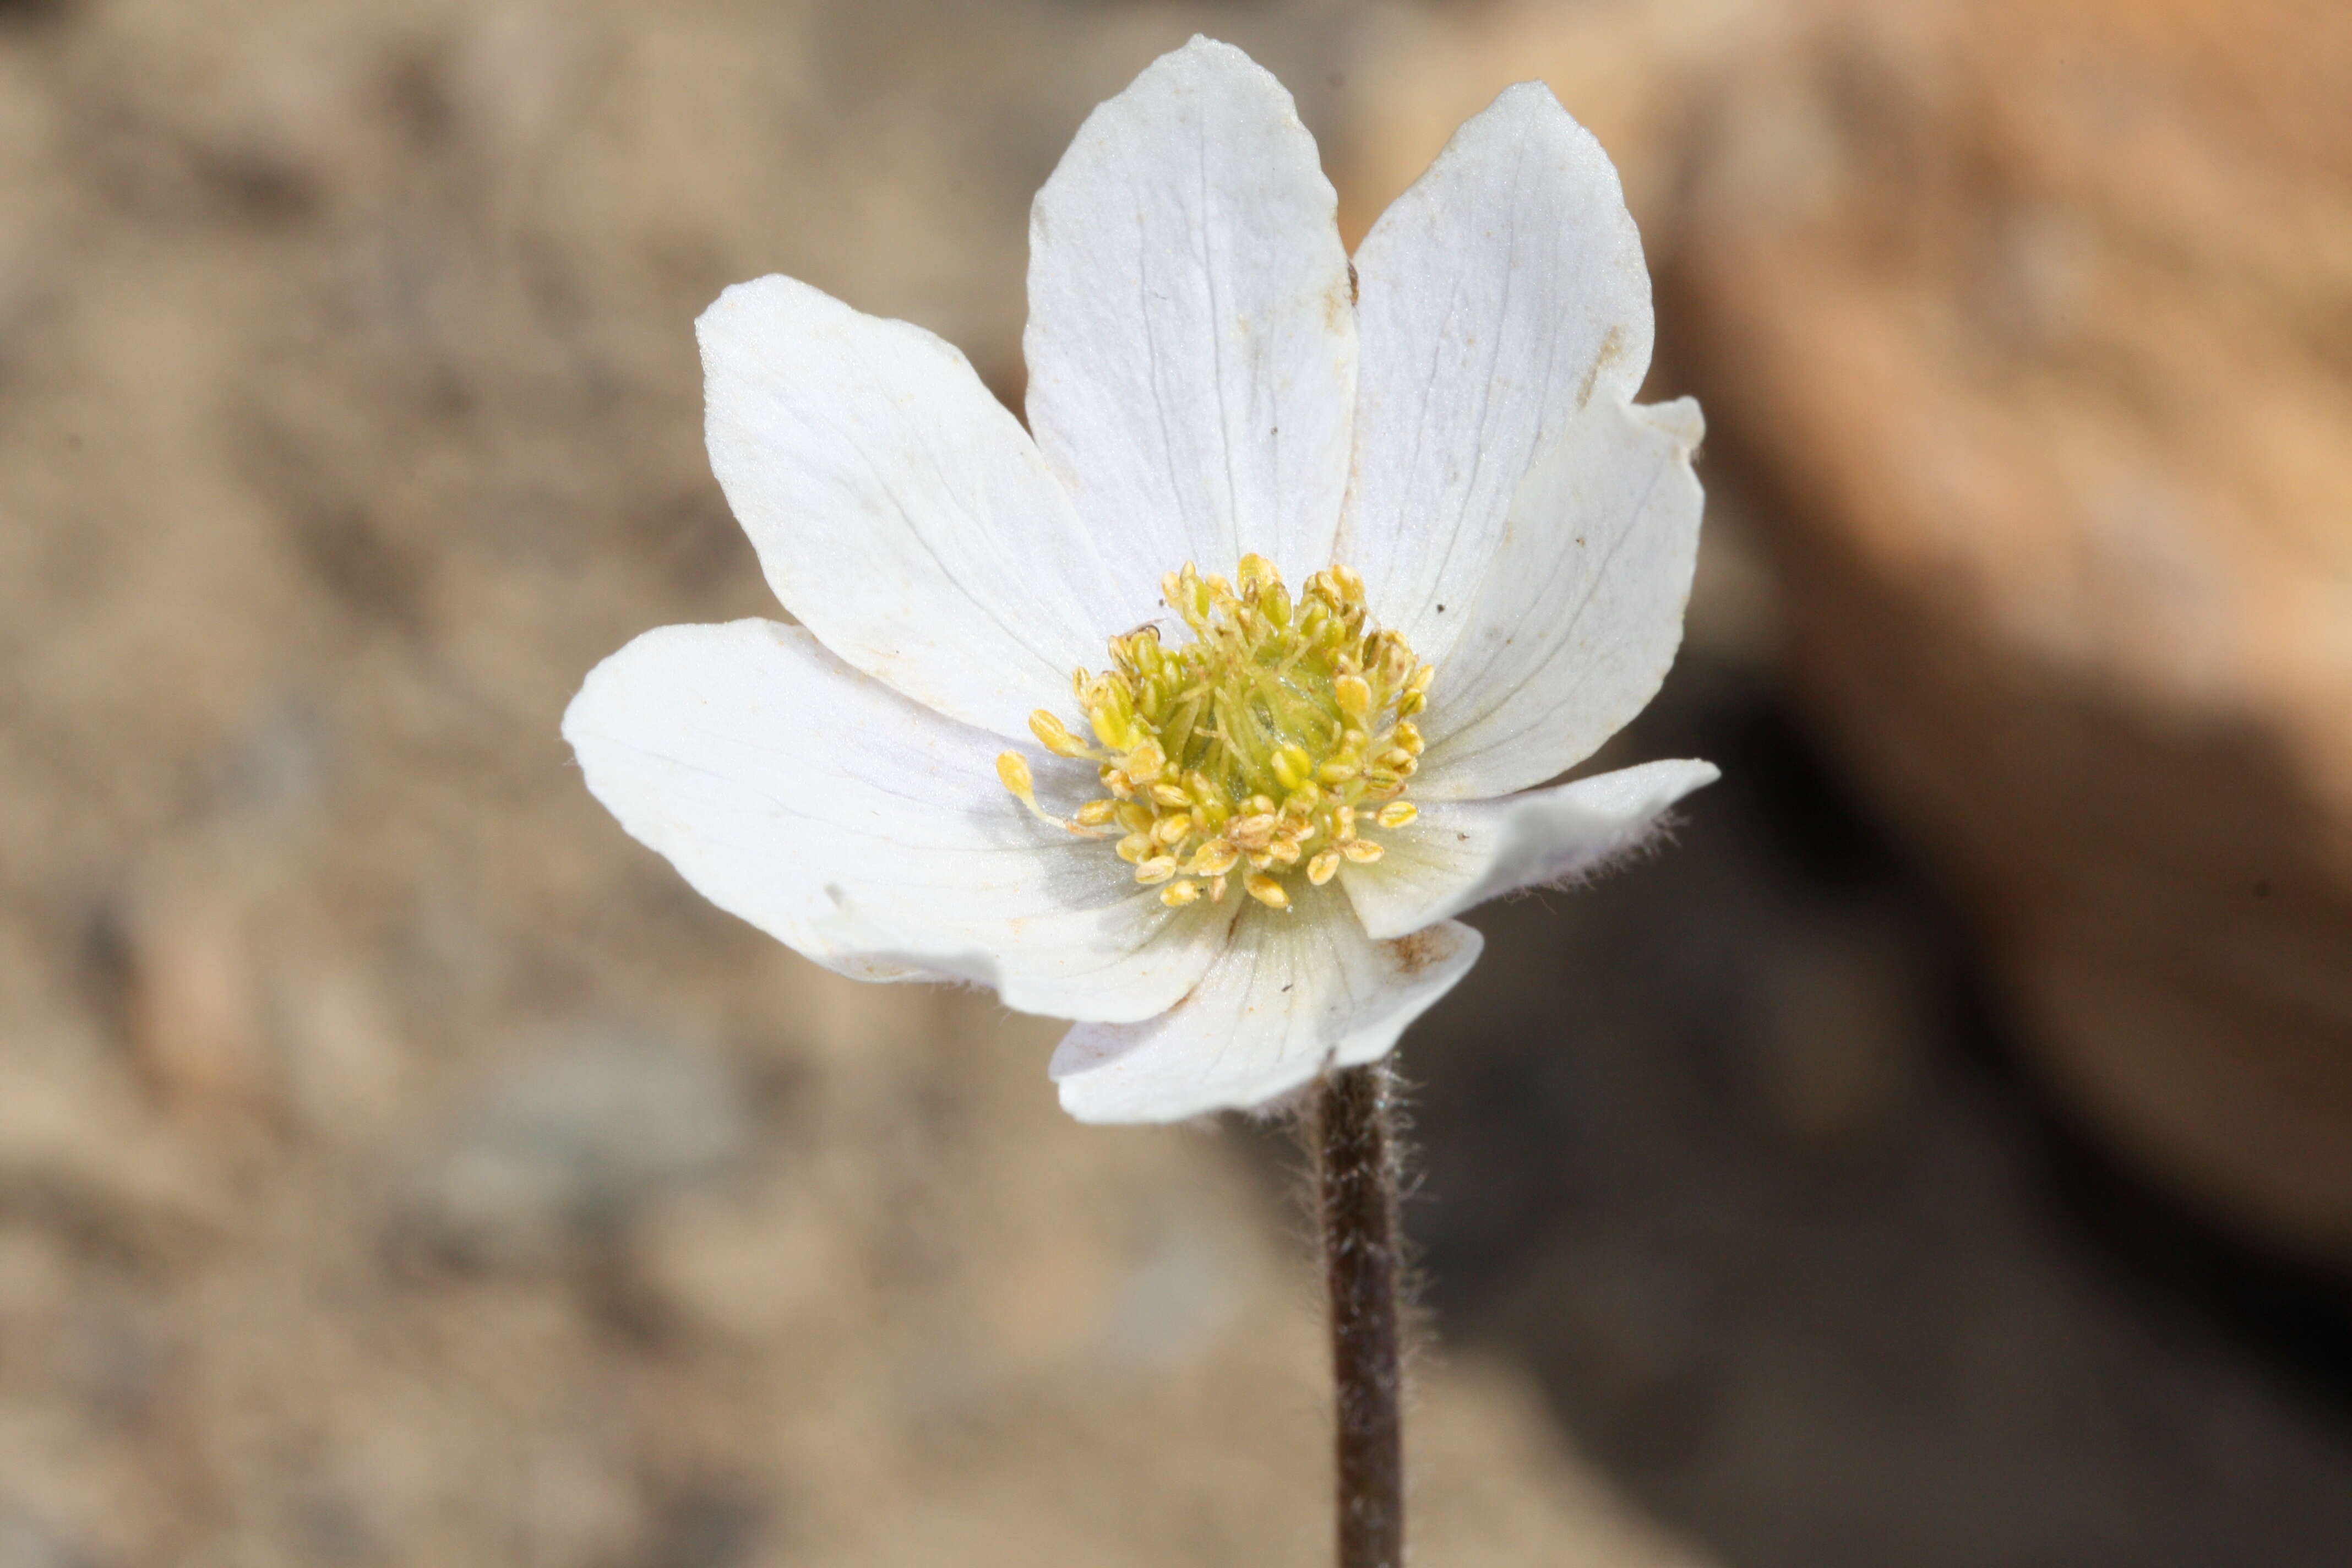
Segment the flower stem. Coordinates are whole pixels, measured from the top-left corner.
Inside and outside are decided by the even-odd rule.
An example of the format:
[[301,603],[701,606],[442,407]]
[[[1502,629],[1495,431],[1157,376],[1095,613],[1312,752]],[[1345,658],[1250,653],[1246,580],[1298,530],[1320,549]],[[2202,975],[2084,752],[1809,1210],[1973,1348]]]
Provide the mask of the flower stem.
[[1335,1388],[1339,1568],[1402,1568],[1403,1531],[1397,1212],[1398,1180],[1393,1130],[1394,1078],[1384,1063],[1340,1069],[1325,1079],[1315,1103],[1313,1135],[1319,1214],[1329,1303]]

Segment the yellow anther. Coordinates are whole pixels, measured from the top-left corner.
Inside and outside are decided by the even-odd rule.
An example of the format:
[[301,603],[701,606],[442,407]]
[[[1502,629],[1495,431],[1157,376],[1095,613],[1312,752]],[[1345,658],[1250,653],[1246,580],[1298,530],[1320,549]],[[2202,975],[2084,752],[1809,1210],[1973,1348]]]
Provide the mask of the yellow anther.
[[1335,814],[1335,835],[1342,845],[1356,838],[1356,809],[1351,805],[1342,805]]
[[1135,712],[1132,695],[1122,686],[1099,679],[1092,682],[1081,701],[1098,742],[1116,752],[1129,752],[1144,739]]
[[1314,857],[1309,862],[1307,874],[1311,884],[1318,887],[1328,883],[1339,868],[1342,858],[1340,851],[1328,849]]
[[1333,683],[1334,697],[1339,709],[1351,720],[1360,722],[1370,712],[1372,700],[1372,692],[1370,683],[1360,675],[1349,674],[1339,677]]
[[1240,856],[1234,846],[1222,838],[1205,843],[1195,854],[1186,868],[1189,873],[1195,876],[1222,877],[1238,863]]
[[1290,899],[1280,882],[1273,877],[1262,874],[1254,874],[1248,878],[1244,885],[1249,895],[1271,909],[1281,910],[1289,908]]
[[1060,720],[1048,710],[1037,710],[1029,717],[1029,727],[1040,743],[1055,755],[1071,759],[1086,758],[1096,754],[1085,742],[1070,731]]
[[1121,859],[1132,863],[1141,862],[1152,847],[1152,841],[1149,834],[1136,833],[1122,838],[1116,847],[1116,852]]
[[1082,826],[1097,827],[1109,824],[1116,815],[1118,802],[1109,799],[1097,799],[1083,805],[1076,814],[1076,819]]
[[1349,860],[1360,864],[1370,864],[1381,858],[1385,849],[1380,843],[1358,837],[1340,846],[1340,851]]
[[1132,781],[1139,784],[1148,784],[1156,780],[1166,766],[1166,754],[1158,742],[1147,739],[1129,750],[1125,761],[1126,771]]
[[1376,820],[1381,827],[1391,829],[1402,827],[1414,821],[1418,815],[1418,807],[1410,801],[1398,800],[1383,805],[1377,814]]
[[1085,837],[1095,836],[1087,830],[1098,825],[1095,822],[1065,820],[1043,810],[1034,797],[1033,775],[1028,763],[1020,753],[1009,751],[1000,754],[995,763],[1000,784],[1018,798],[1029,812],[1039,819],[1070,833]]
[[1316,763],[1305,748],[1296,743],[1289,743],[1276,751],[1270,760],[1272,772],[1286,792],[1294,791],[1308,782],[1314,773]]
[[1325,784],[1334,786],[1343,785],[1356,778],[1361,770],[1355,763],[1347,761],[1326,762],[1318,770],[1318,777]]
[[1418,757],[1425,749],[1425,742],[1417,728],[1410,722],[1401,721],[1394,726],[1392,736],[1396,745],[1413,756]]
[[1120,800],[1131,799],[1133,795],[1132,784],[1123,771],[1114,767],[1106,766],[1099,770],[1098,776],[1102,786]]
[[1187,879],[1171,882],[1162,889],[1160,895],[1161,902],[1171,908],[1181,908],[1198,900],[1202,891],[1198,882]]
[[1378,766],[1396,773],[1402,776],[1409,773],[1417,763],[1412,752],[1402,746],[1398,746],[1383,752],[1375,760]]
[[1301,851],[1297,839],[1285,837],[1277,840],[1269,847],[1268,852],[1276,862],[1286,866],[1296,864],[1300,858]]
[[1152,837],[1161,844],[1172,847],[1184,838],[1192,830],[1192,824],[1189,814],[1180,812],[1160,820],[1152,829]]
[[1034,809],[1034,780],[1029,764],[1018,752],[1008,751],[1000,754],[996,762],[996,771],[1000,783],[1006,790]]
[[1114,813],[1115,818],[1126,832],[1136,834],[1149,833],[1155,820],[1150,809],[1139,803],[1129,801],[1117,804]]
[[1425,696],[1436,674],[1435,666],[1424,663],[1417,668],[1406,685],[1406,690],[1410,695]]
[[1253,814],[1235,820],[1226,829],[1227,837],[1236,846],[1244,850],[1261,849],[1271,840],[1277,825],[1277,819],[1269,812]]
[[1172,808],[1183,808],[1193,803],[1183,786],[1163,780],[1151,784],[1150,792],[1153,800],[1160,805]]
[[1148,858],[1136,865],[1134,875],[1137,882],[1147,885],[1164,883],[1176,875],[1179,867],[1173,858],[1162,855]]

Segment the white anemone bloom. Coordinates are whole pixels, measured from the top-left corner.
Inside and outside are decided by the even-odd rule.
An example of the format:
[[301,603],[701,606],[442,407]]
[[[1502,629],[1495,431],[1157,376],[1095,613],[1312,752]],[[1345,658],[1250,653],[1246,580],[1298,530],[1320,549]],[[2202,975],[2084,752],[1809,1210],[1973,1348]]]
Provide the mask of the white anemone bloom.
[[1680,796],[1717,776],[1705,762],[1663,761],[1551,786],[1650,700],[1675,654],[1697,545],[1696,405],[1633,404],[1653,348],[1650,287],[1636,230],[1605,153],[1538,83],[1504,91],[1377,222],[1349,265],[1314,143],[1280,84],[1232,47],[1195,38],[1094,111],[1034,205],[1025,431],[945,342],[777,276],[730,288],[699,321],[712,466],[793,625],[759,619],[649,631],[593,670],[563,722],[594,795],[704,895],[828,968],[866,980],[948,979],[993,986],[1011,1008],[1076,1020],[1051,1064],[1066,1108],[1086,1121],[1166,1121],[1276,1100],[1333,1068],[1373,1061],[1475,963],[1482,939],[1452,916],[1497,894],[1576,878],[1640,841]]

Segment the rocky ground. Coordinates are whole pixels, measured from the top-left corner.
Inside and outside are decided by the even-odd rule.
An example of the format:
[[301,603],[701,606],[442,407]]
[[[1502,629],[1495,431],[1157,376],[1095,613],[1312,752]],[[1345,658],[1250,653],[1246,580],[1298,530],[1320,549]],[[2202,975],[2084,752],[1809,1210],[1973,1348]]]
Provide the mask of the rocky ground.
[[[586,799],[554,729],[582,671],[646,626],[763,613],[766,597],[702,458],[690,319],[725,282],[778,269],[945,333],[1016,397],[1025,204],[1086,109],[1195,28],[1244,43],[1294,83],[1357,208],[1385,195],[1372,137],[1426,37],[1481,8],[1311,4],[457,5],[455,0],[20,0],[0,5],[0,1566],[376,1564],[709,1568],[743,1564],[1316,1563],[1322,1555],[1324,1431],[1314,1310],[1277,1134],[1076,1128],[1042,1082],[1053,1030],[977,996],[836,982],[702,905]],[[2030,1079],[1999,1070],[2001,1013],[1975,1005],[1973,948],[1793,722],[1769,512],[1726,472],[1687,662],[1627,755],[1712,754],[1731,770],[1672,851],[1587,898],[1517,904],[1488,919],[1494,958],[1409,1046],[1423,1096],[1431,1343],[1417,1384],[1416,1504],[1425,1562],[1461,1564],[2335,1563],[2352,1535],[2352,1439],[2326,1293],[2225,1248],[2129,1184],[2072,1175]]]

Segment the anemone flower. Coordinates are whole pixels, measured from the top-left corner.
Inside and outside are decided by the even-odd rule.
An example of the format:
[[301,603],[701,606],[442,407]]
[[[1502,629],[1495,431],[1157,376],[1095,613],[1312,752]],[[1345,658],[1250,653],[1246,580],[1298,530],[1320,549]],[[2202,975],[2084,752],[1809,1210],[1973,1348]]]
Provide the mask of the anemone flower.
[[1315,146],[1281,85],[1236,49],[1196,37],[1092,113],[1033,206],[1026,430],[950,345],[777,275],[730,288],[698,321],[712,467],[793,624],[760,619],[648,631],[593,671],[563,721],[594,795],[703,895],[831,970],[868,980],[952,980],[992,986],[1011,1008],[1076,1020],[1051,1063],[1065,1107],[1084,1121],[1166,1121],[1279,1101],[1333,1070],[1374,1061],[1474,964],[1481,938],[1452,916],[1490,897],[1579,878],[1642,841],[1712,765],[1668,760],[1553,784],[1649,702],[1677,650],[1703,504],[1690,460],[1703,428],[1694,403],[1634,404],[1652,351],[1651,290],[1636,230],[1605,153],[1538,83],[1505,90],[1376,223],[1349,263]]

